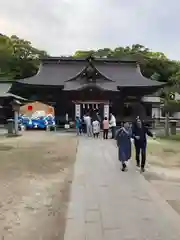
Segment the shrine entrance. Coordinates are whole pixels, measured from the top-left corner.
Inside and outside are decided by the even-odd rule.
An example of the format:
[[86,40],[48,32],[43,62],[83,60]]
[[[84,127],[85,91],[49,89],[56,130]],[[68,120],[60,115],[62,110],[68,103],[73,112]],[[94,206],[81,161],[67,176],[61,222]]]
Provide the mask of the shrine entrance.
[[109,118],[109,102],[95,101],[79,101],[75,102],[75,117],[77,117],[77,116],[81,118],[86,114],[89,114],[92,118],[98,113],[101,119],[103,119],[105,117]]

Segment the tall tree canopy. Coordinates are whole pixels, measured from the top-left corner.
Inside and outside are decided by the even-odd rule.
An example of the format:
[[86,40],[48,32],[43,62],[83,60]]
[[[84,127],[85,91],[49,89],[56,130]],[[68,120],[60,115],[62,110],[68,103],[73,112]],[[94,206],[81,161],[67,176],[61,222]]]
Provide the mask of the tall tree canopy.
[[39,58],[47,55],[48,54],[44,51],[39,50],[33,47],[30,42],[19,38],[18,37],[13,35],[14,36],[9,37],[1,34],[0,37],[0,79],[4,80],[9,79],[9,80],[29,77],[35,74],[37,71],[39,64]]
[[149,49],[142,45],[138,44],[135,44],[131,46],[121,47],[116,48],[113,50],[109,48],[100,49],[96,51],[95,50],[85,51],[77,51],[74,55],[74,57],[85,57],[91,55],[95,57],[102,58],[107,58],[126,59],[130,58],[136,59],[139,63],[140,64],[143,75],[149,78],[154,74],[157,73],[159,76],[158,81],[162,81],[164,82],[169,81],[170,77],[177,72],[180,68],[180,64],[177,62],[169,60],[163,53],[159,52],[153,52]]

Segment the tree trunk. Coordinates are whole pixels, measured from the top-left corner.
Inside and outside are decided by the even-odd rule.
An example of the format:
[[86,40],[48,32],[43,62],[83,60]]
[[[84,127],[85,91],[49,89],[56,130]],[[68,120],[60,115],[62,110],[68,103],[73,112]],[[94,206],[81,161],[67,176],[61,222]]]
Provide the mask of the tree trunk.
[[168,137],[169,135],[169,112],[166,112],[165,117],[165,136]]

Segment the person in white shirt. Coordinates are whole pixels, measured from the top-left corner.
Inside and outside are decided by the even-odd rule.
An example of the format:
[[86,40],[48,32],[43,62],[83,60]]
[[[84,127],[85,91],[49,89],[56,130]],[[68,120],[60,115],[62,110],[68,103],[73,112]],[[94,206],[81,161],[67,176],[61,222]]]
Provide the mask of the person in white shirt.
[[87,134],[90,138],[92,135],[92,130],[91,117],[87,114],[84,118],[85,124],[86,122],[86,128]]
[[116,138],[115,137],[116,123],[116,118],[115,117],[111,112],[110,116],[110,120],[109,124],[110,122],[110,126],[112,133],[112,139]]
[[100,124],[98,120],[96,119],[94,119],[94,121],[92,123],[93,132],[94,138],[97,137],[98,139],[100,132]]

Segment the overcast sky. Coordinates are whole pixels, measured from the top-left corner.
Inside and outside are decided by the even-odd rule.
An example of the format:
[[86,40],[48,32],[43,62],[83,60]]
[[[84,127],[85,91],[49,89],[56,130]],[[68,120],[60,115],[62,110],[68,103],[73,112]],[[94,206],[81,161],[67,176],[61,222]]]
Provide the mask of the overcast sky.
[[175,59],[180,59],[180,0],[0,0],[0,32],[9,35],[15,34],[20,37],[31,41],[34,46],[47,51],[49,54],[57,56],[62,55],[68,55],[73,53],[79,49],[94,49],[107,47],[112,48],[139,43],[146,46],[155,51],[162,51],[169,57]]

